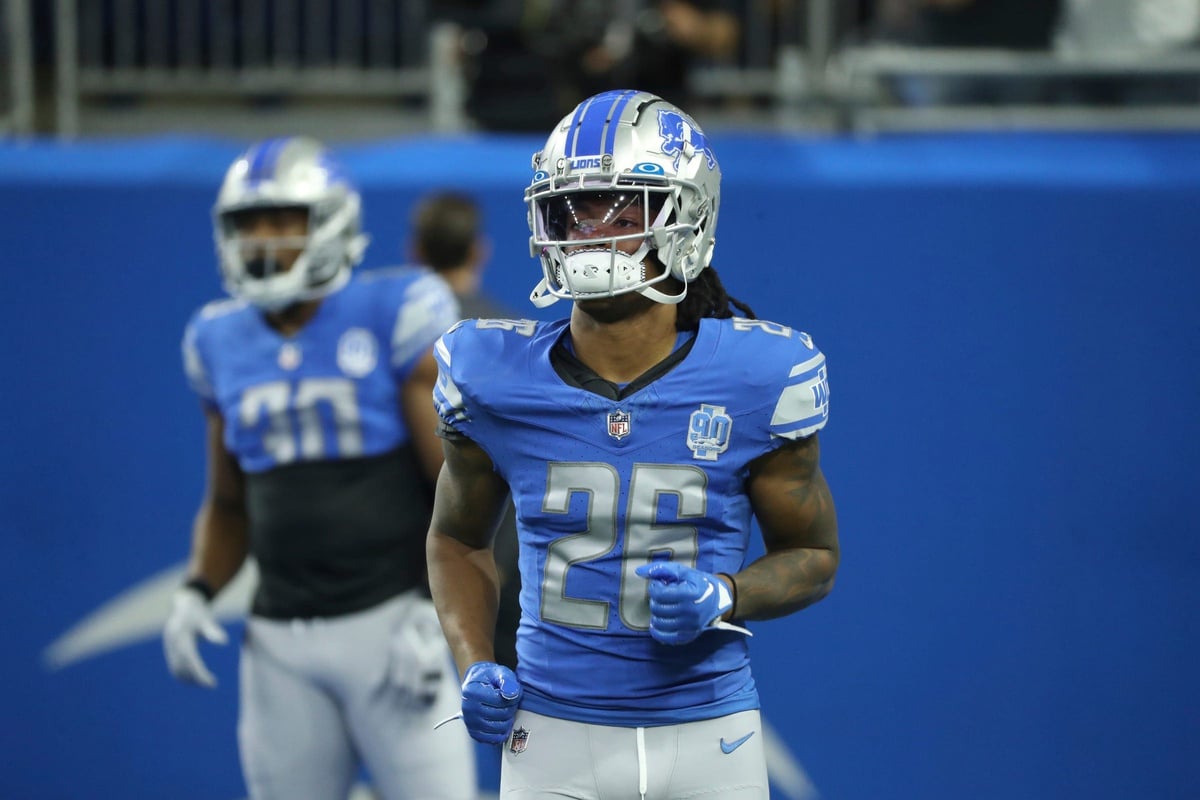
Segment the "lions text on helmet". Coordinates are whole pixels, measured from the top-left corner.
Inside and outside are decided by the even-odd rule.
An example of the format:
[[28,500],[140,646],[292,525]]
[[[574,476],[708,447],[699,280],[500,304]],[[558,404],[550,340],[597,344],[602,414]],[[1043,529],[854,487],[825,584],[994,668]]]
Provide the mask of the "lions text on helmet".
[[[531,253],[542,261],[543,277],[531,294],[531,301],[540,308],[562,299],[587,300],[635,292],[659,303],[678,303],[686,297],[688,284],[712,262],[720,195],[720,168],[706,137],[690,115],[647,92],[608,92],[591,98],[562,120],[533,160],[534,176],[526,191]],[[673,293],[658,285],[672,277],[683,287]],[[647,269],[646,260],[654,257],[662,269]]]
[[215,240],[224,287],[231,295],[273,312],[298,302],[319,299],[346,285],[352,268],[362,259],[368,239],[361,231],[361,197],[320,142],[302,137],[265,140],[249,149],[233,163],[226,174],[213,210]]

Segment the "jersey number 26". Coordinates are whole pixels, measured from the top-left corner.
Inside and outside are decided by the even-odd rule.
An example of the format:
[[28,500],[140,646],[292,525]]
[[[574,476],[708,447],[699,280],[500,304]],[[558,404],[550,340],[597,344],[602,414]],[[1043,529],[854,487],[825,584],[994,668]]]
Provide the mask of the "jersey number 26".
[[[544,514],[569,514],[572,495],[579,492],[587,497],[586,526],[582,532],[557,538],[548,547],[541,589],[541,618],[573,628],[604,630],[608,627],[611,600],[577,598],[566,595],[567,574],[574,566],[607,556],[621,543],[620,582],[618,613],[623,626],[635,630],[649,630],[648,582],[634,573],[635,569],[659,555],[695,567],[698,550],[698,531],[688,520],[703,520],[707,510],[707,474],[700,468],[687,465],[636,464],[632,469],[623,531],[619,530],[617,508],[621,480],[618,472],[611,464],[551,462],[548,466],[547,485],[542,508]],[[677,509],[676,519],[663,521],[657,517],[662,496],[674,495]]]

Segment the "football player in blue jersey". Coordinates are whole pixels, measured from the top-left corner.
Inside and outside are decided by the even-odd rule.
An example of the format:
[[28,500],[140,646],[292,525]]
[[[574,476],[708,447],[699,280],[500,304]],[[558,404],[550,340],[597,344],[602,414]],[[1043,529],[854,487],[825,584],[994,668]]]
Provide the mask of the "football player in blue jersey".
[[430,486],[443,460],[430,395],[438,372],[430,346],[458,317],[458,306],[445,282],[427,270],[415,268],[353,272],[365,249],[359,194],[322,144],[303,137],[257,143],[229,167],[214,208],[214,232],[224,286],[233,298],[205,305],[187,325],[183,346],[186,374],[203,403],[207,424],[208,482],[194,526],[187,582],[177,593],[163,635],[169,669],[178,679],[210,687],[217,683],[197,652],[198,637],[222,644],[226,638],[209,603],[252,555],[260,573],[241,652],[239,750],[250,795],[257,800],[343,800],[363,765],[382,799],[475,797],[474,751],[468,736],[431,737],[430,721],[458,706],[458,685],[425,583],[424,541],[429,522]]
[[[756,318],[748,307],[730,298],[710,265],[720,201],[720,170],[712,145],[691,116],[645,91],[611,91],[589,98],[563,119],[535,158],[527,194],[532,253],[541,258],[543,277],[530,298],[538,306],[572,299],[570,318],[549,323],[520,320],[477,320],[457,324],[435,347],[440,373],[434,396],[442,423],[445,463],[439,479],[427,550],[434,601],[463,679],[459,716],[478,741],[503,744],[501,794],[506,798],[768,798],[759,706],[743,623],[791,614],[823,598],[831,589],[840,557],[834,503],[820,468],[817,432],[827,423],[828,397],[825,358],[805,332]],[[510,492],[517,510],[522,588],[517,673],[495,663],[492,640],[497,594],[490,542],[497,516]],[[746,564],[753,518],[762,532],[765,555]]]

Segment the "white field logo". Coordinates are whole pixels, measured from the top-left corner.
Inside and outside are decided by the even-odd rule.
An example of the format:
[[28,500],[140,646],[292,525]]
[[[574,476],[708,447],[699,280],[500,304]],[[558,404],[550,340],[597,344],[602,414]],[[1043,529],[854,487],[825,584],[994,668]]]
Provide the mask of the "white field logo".
[[[101,605],[62,634],[43,651],[42,659],[47,671],[55,672],[116,650],[159,638],[171,607],[173,594],[184,581],[186,563],[180,563],[142,580]],[[790,800],[816,800],[819,794],[801,765],[775,730],[764,717],[762,724],[765,756],[773,794]],[[225,623],[242,619],[247,615],[258,580],[258,570],[253,560],[248,560],[245,566],[216,599],[213,610],[219,620]],[[366,785],[357,785],[348,800],[375,800],[375,794]],[[481,792],[480,800],[497,797]]]

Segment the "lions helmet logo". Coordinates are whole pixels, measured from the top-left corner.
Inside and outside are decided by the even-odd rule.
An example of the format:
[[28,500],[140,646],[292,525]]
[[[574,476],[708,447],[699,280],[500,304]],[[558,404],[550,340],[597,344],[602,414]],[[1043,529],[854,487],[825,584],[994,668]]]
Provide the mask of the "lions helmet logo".
[[662,152],[674,158],[674,167],[678,169],[680,157],[684,155],[684,150],[690,145],[694,150],[705,154],[709,169],[715,169],[717,165],[716,159],[707,137],[701,130],[675,110],[661,109],[659,113],[659,132],[663,139]]

